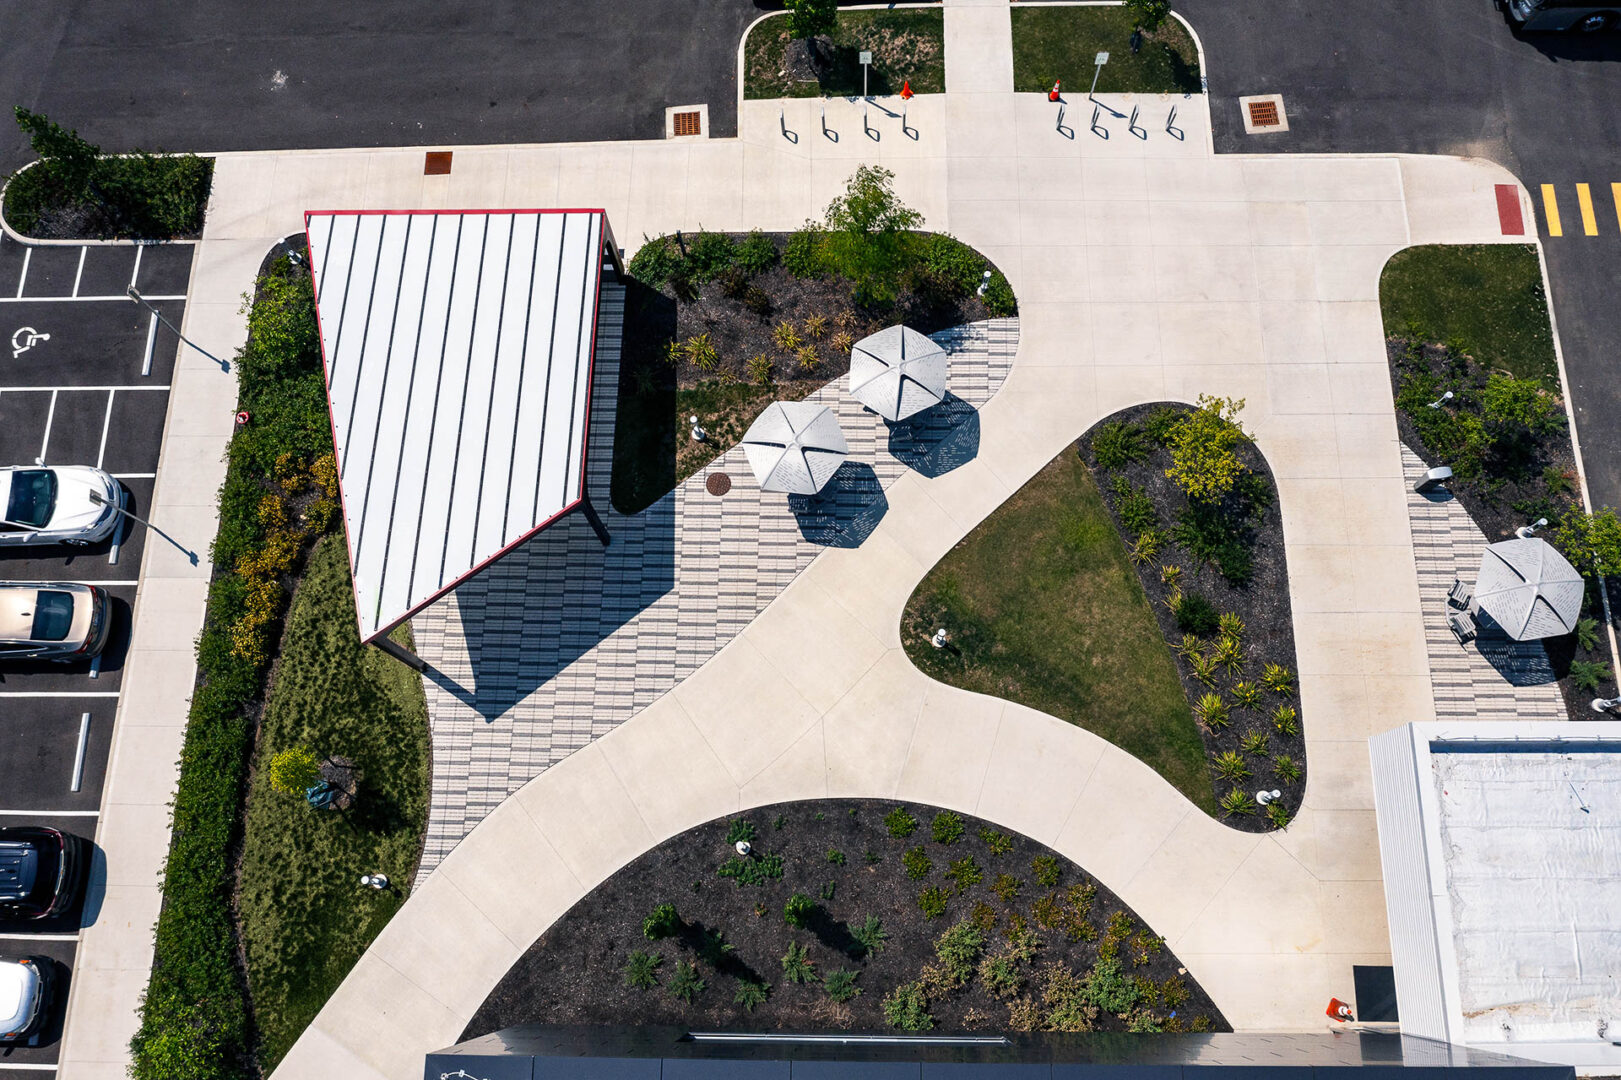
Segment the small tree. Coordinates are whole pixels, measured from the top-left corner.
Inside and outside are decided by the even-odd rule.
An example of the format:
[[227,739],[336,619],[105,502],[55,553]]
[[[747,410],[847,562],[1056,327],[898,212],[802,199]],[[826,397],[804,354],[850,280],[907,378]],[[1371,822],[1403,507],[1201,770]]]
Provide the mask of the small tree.
[[1200,395],[1197,411],[1189,415],[1173,432],[1171,438],[1172,466],[1165,473],[1192,501],[1216,502],[1232,491],[1235,483],[1249,471],[1237,456],[1238,446],[1251,440],[1235,420],[1244,405],[1244,400]]
[[81,198],[87,193],[97,159],[100,153],[99,147],[78,136],[76,130],[65,129],[42,115],[18,106],[14,110],[18,125],[29,136],[32,149],[39,156],[42,167],[71,198]]
[[1170,7],[1168,0],[1126,0],[1126,7],[1131,14],[1136,27],[1145,31],[1157,30],[1164,22],[1169,15]]
[[293,747],[278,752],[272,757],[269,768],[269,778],[272,789],[285,794],[303,796],[307,789],[321,782],[320,763],[311,751],[302,747]]
[[789,17],[790,31],[795,37],[808,39],[820,34],[829,34],[835,29],[837,20],[837,0],[789,0]]
[[916,229],[923,223],[923,215],[905,206],[893,192],[894,174],[888,169],[876,166],[863,165],[848,179],[845,193],[829,202],[825,215],[826,226],[831,230],[854,234],[870,235]]

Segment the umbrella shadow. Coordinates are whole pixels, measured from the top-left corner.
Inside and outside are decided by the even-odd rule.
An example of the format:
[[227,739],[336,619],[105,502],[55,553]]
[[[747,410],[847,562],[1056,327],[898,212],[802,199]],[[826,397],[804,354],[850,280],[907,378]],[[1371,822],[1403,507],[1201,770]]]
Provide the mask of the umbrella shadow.
[[887,512],[888,506],[882,483],[870,465],[846,460],[826,485],[815,495],[788,495],[788,504],[806,541],[823,547],[858,548],[872,533]]
[[1477,609],[1473,615],[1478,633],[1471,643],[1479,654],[1512,686],[1525,687],[1550,684],[1557,681],[1555,670],[1542,640],[1519,641],[1513,638],[1486,612]]
[[903,464],[926,477],[935,478],[966,464],[978,455],[981,427],[977,410],[966,401],[948,392],[938,404],[901,421],[889,422],[888,451]]

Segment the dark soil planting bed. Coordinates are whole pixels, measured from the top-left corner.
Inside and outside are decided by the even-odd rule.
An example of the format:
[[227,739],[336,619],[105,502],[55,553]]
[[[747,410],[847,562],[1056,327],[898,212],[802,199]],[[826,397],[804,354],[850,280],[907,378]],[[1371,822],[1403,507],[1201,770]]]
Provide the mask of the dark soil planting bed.
[[[1159,938],[1106,888],[1041,844],[964,815],[885,802],[826,800],[769,806],[698,827],[642,855],[578,903],[532,945],[496,987],[462,1034],[465,1039],[521,1023],[666,1024],[739,1031],[1049,1030],[1227,1031],[1226,1021]],[[749,858],[736,858],[733,842],[752,836]]]
[[[1260,832],[1285,825],[1298,809],[1304,792],[1306,763],[1287,568],[1276,485],[1264,456],[1252,441],[1239,441],[1235,454],[1247,472],[1231,493],[1215,503],[1194,505],[1167,474],[1173,459],[1165,437],[1179,420],[1197,411],[1189,405],[1171,402],[1140,405],[1113,415],[1082,437],[1079,450],[1095,476],[1175,664],[1204,742],[1223,820],[1237,829]],[[1263,809],[1253,798],[1257,790],[1280,791],[1282,797]]]

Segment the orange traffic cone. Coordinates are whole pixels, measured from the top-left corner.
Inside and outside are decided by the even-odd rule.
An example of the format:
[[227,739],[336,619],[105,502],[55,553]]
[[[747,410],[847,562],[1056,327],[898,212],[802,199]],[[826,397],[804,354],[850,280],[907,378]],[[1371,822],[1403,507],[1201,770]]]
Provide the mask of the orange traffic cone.
[[1048,98],[1050,102],[1058,102],[1060,99],[1060,90],[1061,80],[1055,80],[1053,87],[1049,93]]
[[1342,1023],[1354,1019],[1350,1005],[1336,998],[1331,999],[1325,1011],[1328,1017]]
[[903,81],[903,87],[900,95],[903,100],[909,100],[914,96],[914,92],[910,89],[909,80]]

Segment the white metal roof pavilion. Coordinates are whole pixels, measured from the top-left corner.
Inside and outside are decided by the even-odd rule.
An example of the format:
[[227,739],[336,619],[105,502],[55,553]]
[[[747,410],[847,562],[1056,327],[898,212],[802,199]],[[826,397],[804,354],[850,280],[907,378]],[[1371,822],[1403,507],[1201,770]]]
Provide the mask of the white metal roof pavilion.
[[601,210],[312,212],[305,215],[360,637],[383,645],[388,631],[571,509],[582,507],[606,543],[585,492],[585,451],[603,261],[619,265],[611,233]]

